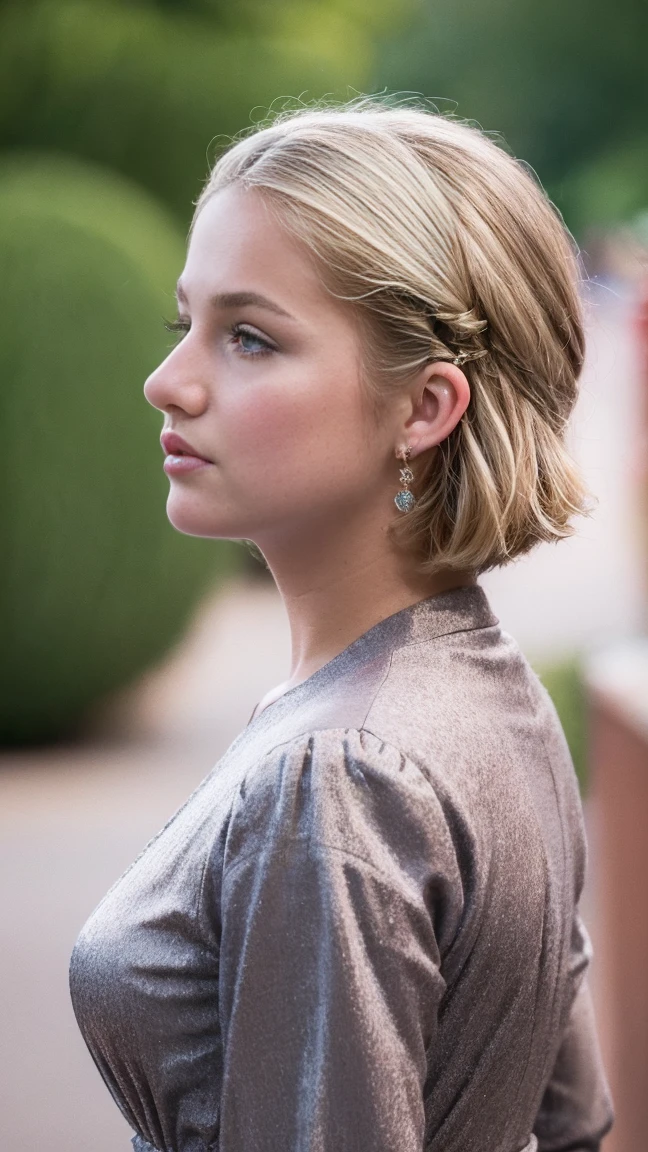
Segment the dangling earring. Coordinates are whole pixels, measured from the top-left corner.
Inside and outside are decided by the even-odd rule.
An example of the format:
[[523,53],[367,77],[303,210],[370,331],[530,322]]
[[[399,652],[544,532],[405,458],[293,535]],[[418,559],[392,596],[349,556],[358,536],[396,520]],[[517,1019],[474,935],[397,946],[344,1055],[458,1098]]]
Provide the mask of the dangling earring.
[[414,480],[414,473],[407,464],[412,450],[409,445],[396,455],[398,459],[404,459],[406,466],[400,469],[400,477],[403,487],[394,497],[394,501],[399,511],[406,512],[410,510],[416,502],[414,495],[409,489],[409,483]]

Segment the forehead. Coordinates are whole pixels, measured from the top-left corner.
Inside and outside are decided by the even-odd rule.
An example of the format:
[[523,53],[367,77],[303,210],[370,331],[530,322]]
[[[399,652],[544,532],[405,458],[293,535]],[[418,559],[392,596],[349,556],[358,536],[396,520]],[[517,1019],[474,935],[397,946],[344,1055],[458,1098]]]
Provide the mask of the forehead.
[[332,297],[327,293],[314,260],[304,245],[283,226],[259,192],[237,186],[230,186],[214,193],[201,210],[194,223],[181,282],[187,300],[204,292],[211,294],[230,292],[254,292],[271,297],[288,311],[300,301],[302,311],[309,306],[322,306],[325,301],[334,303]]

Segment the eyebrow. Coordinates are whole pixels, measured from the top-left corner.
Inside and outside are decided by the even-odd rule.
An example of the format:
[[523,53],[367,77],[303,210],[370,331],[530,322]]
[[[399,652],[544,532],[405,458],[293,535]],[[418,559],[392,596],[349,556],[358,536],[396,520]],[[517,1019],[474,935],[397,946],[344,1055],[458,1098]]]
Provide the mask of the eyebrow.
[[[248,305],[263,308],[276,314],[292,320],[296,319],[280,306],[264,295],[251,291],[217,293],[209,298],[209,303],[213,308],[229,309],[242,307]],[[186,292],[179,280],[176,287],[176,295],[179,301],[188,302]]]

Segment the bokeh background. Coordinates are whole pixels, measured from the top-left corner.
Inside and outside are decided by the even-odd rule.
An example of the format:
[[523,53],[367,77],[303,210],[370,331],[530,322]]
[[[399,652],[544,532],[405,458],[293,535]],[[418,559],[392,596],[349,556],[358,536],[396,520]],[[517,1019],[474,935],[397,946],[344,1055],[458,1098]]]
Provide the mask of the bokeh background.
[[589,344],[570,444],[599,503],[575,536],[481,579],[505,628],[515,636],[556,700],[580,778],[590,842],[590,865],[583,907],[596,950],[591,975],[618,1120],[605,1152],[638,1152],[648,1146],[648,242],[648,8],[644,0],[543,0],[183,0],[0,0],[0,407],[3,438],[0,699],[0,838],[2,899],[0,923],[0,1146],[4,1151],[117,1152],[132,1135],[103,1085],[76,1027],[68,997],[67,964],[79,928],[109,886],[195,787],[245,724],[259,697],[289,674],[289,635],[280,600],[266,570],[243,543],[182,538],[167,522],[157,414],[143,401],[142,382],[169,349],[162,318],[170,316],[194,202],[219,144],[283,104],[371,92],[424,95],[440,110],[477,122],[533,167],[581,246]]

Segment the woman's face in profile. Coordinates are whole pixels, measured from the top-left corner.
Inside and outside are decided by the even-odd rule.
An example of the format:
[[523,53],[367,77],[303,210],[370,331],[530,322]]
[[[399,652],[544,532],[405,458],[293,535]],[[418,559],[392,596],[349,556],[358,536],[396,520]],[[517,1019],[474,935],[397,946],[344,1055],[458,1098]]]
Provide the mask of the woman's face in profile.
[[[364,503],[384,498],[387,517],[398,478],[393,429],[372,424],[360,382],[360,334],[351,307],[328,294],[306,249],[276,222],[259,192],[231,186],[212,195],[195,222],[178,290],[178,316],[182,326],[180,341],[144,384],[147,401],[164,413],[165,469],[171,481],[167,512],[175,528],[194,535],[250,539],[262,546],[266,539],[319,530],[345,514],[361,514]],[[182,455],[173,432],[205,463]]]

